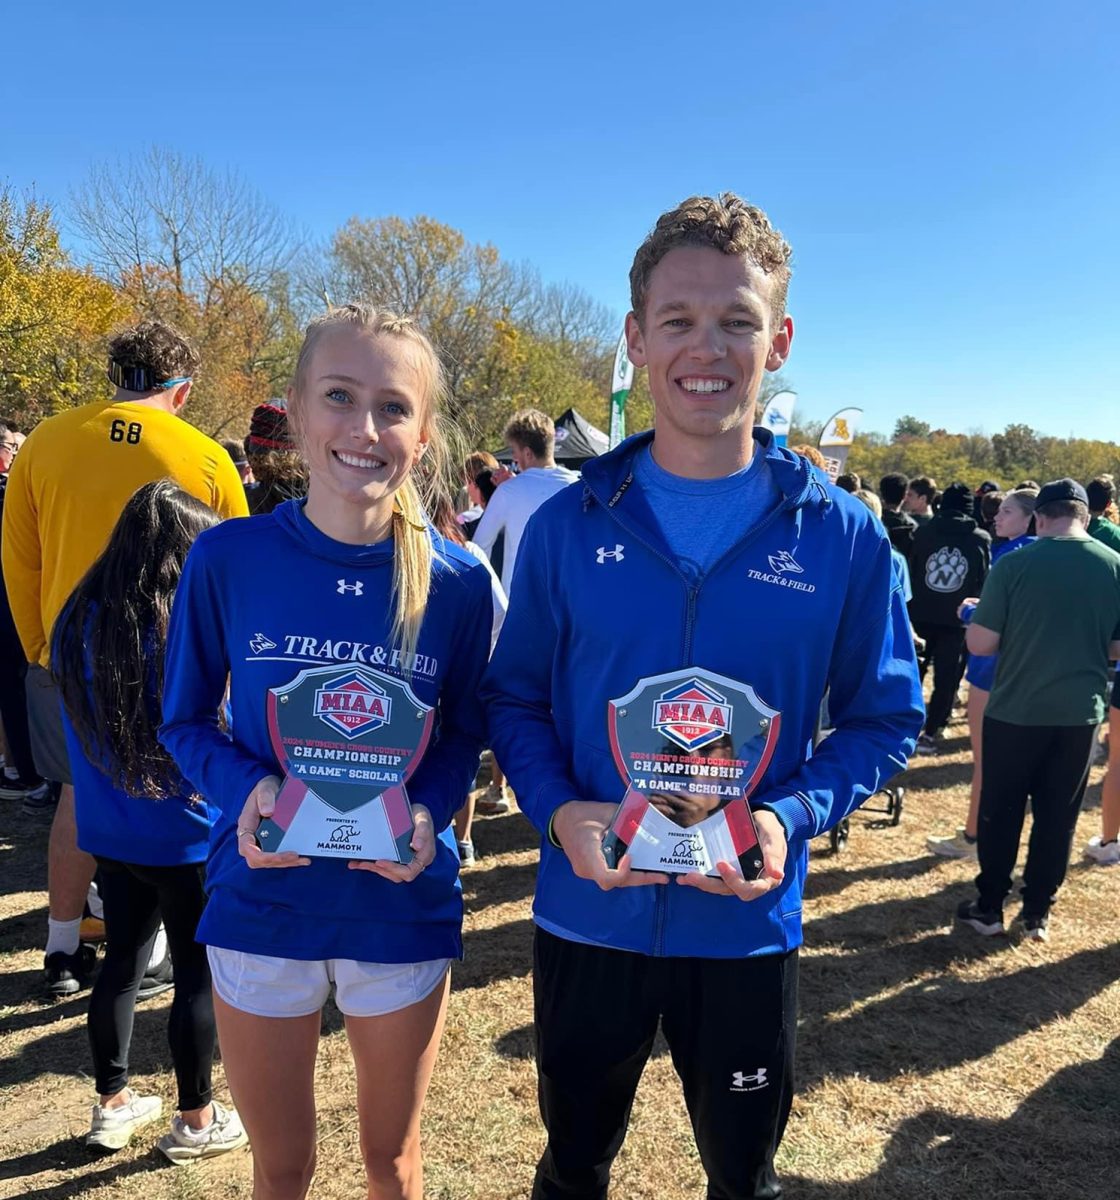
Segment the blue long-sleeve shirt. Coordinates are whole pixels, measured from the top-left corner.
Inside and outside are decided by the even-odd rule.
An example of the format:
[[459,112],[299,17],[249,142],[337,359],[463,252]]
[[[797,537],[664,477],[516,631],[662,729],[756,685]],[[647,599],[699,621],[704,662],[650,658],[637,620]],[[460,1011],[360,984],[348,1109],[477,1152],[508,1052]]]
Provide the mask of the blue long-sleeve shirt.
[[[357,547],[332,540],[310,524],[299,501],[289,501],[265,516],[229,521],[202,534],[190,552],[174,604],[167,645],[161,738],[186,778],[221,810],[211,838],[207,883],[210,899],[199,928],[200,941],[233,949],[296,959],[343,957],[366,961],[405,962],[460,956],[462,907],[456,848],[448,826],[473,782],[486,726],[477,691],[490,647],[492,604],[489,573],[474,557],[436,536],[431,592],[410,677],[391,643],[393,542]],[[270,739],[266,710],[269,689],[285,686],[308,667],[366,664],[408,682],[419,701],[436,709],[435,737],[407,787],[411,802],[428,807],[439,835],[435,861],[411,884],[395,884],[368,872],[348,870],[346,862],[314,858],[310,867],[251,871],[237,852],[236,821],[250,792],[264,776],[282,773]],[[232,727],[228,737],[217,721],[228,679]]]
[[[829,485],[798,456],[775,447],[768,432],[755,430],[756,453],[764,454],[780,497],[770,513],[755,523],[707,571],[683,562],[669,549],[634,477],[633,458],[652,435],[640,435],[584,467],[584,487],[569,489],[544,505],[529,523],[520,551],[507,618],[484,684],[494,751],[528,817],[544,835],[558,806],[575,799],[618,803],[626,790],[610,750],[608,701],[626,695],[638,681],[692,665],[750,685],[760,699],[782,715],[776,750],[751,802],[777,814],[791,842],[783,884],[751,904],[672,885],[604,891],[574,875],[564,853],[544,839],[534,907],[535,919],[551,931],[627,950],[656,954],[731,957],[780,952],[798,945],[808,839],[832,827],[904,767],[922,723],[923,706],[908,620],[886,535],[864,505]],[[811,755],[814,725],[827,686],[835,732]],[[713,517],[698,508],[697,523]]]

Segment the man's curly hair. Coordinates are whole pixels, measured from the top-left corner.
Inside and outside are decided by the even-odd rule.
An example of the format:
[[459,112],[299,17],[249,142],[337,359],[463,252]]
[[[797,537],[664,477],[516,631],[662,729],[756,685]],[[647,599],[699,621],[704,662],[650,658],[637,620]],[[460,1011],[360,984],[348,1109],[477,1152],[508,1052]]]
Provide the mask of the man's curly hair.
[[717,197],[693,196],[659,218],[653,230],[638,249],[630,273],[631,307],[640,324],[644,321],[644,310],[649,281],[655,267],[670,250],[686,246],[710,247],[728,255],[745,255],[772,279],[771,311],[775,326],[784,317],[792,250],[779,231],[773,228],[765,213],[732,192],[724,192]]
[[169,324],[156,320],[145,320],[116,334],[109,343],[109,358],[126,368],[144,369],[156,384],[172,379],[197,376],[200,358],[192,343]]

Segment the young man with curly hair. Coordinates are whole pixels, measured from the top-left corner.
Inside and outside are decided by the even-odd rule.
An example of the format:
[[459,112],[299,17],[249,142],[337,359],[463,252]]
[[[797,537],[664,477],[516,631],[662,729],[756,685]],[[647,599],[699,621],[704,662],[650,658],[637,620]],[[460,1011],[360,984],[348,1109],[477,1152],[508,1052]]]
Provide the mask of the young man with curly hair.
[[226,517],[248,514],[244,490],[234,463],[218,443],[180,419],[200,362],[195,348],[171,326],[149,319],[117,335],[109,345],[108,376],[116,391],[110,400],[99,399],[44,420],[28,437],[10,470],[3,515],[3,568],[14,620],[29,666],[26,684],[32,748],[38,773],[63,787],[52,822],[48,854],[49,919],[45,969],[48,995],[61,996],[80,990],[93,959],[79,944],[79,925],[95,867],[94,859],[77,847],[73,791],[56,687],[49,672],[51,629],[67,598],[104,547],[127,501],[142,484],[167,477]]
[[[540,1104],[549,1139],[532,1190],[534,1199],[606,1197],[612,1162],[624,1138],[635,1090],[661,1024],[681,1080],[712,1198],[776,1197],[781,1192],[772,1165],[791,1107],[802,896],[809,840],[841,820],[903,766],[921,724],[921,699],[906,612],[885,533],[864,506],[754,424],[761,378],[786,362],[794,330],[786,309],[790,248],[761,210],[726,194],[691,198],[661,217],[633,261],[627,335],[630,359],[648,372],[657,425],[583,467],[583,486],[567,489],[538,509],[525,532],[509,613],[485,682],[493,747],[543,845],[535,899],[534,989]],[[761,875],[749,880],[729,861],[674,876],[633,870],[629,852],[609,866],[602,841],[626,789],[607,722],[612,700],[645,694],[667,674],[707,688],[717,675],[780,717],[768,764],[740,738],[735,750],[761,762],[751,804],[761,850]],[[825,688],[836,731],[807,759]],[[743,699],[741,716],[757,732],[762,709]],[[636,701],[634,715],[645,729],[651,714]]]

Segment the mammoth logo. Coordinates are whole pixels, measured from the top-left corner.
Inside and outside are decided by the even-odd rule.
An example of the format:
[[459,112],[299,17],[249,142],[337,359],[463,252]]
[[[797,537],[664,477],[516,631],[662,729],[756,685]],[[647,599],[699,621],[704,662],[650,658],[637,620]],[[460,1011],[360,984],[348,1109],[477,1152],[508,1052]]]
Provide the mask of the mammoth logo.
[[968,573],[968,563],[963,553],[957,547],[942,547],[928,558],[925,568],[925,581],[930,590],[941,593],[951,593],[960,590]]

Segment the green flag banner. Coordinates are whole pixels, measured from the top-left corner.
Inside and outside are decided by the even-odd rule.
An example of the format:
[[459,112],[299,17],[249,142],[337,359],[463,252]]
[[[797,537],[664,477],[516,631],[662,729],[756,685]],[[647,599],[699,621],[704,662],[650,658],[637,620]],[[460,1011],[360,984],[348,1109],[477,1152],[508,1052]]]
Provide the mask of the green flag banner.
[[632,386],[634,371],[634,367],[628,356],[625,332],[624,331],[617,348],[614,363],[610,404],[609,443],[612,449],[625,438],[625,405]]

